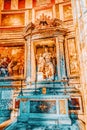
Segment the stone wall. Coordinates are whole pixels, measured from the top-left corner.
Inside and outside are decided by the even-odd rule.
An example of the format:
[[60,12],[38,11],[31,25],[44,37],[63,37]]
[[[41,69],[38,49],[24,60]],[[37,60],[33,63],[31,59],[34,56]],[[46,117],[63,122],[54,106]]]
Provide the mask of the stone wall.
[[84,115],[79,117],[86,123],[86,130],[87,130],[87,66],[86,68],[87,64],[86,66],[87,62],[87,4],[86,0],[81,0],[75,1],[77,0],[72,0],[73,13],[74,23],[76,30],[76,39],[78,48],[79,56],[78,54],[80,61],[80,65],[81,73],[80,71],[81,79],[81,91],[83,99],[83,101]]

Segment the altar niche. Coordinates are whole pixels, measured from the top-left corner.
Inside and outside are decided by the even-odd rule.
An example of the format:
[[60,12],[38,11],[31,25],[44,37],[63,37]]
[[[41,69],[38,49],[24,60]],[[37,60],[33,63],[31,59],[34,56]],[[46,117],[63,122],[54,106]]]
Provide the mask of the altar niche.
[[39,81],[46,80],[47,82],[47,80],[52,81],[57,79],[57,68],[56,53],[56,48],[55,44],[51,44],[53,45],[48,46],[50,45],[37,45],[36,48],[36,73],[37,81]]

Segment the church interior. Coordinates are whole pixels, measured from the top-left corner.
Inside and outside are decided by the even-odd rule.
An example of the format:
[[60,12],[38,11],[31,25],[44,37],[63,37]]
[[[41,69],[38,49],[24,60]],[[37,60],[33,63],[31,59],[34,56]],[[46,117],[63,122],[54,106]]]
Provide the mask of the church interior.
[[87,29],[87,0],[0,0],[0,130],[64,130],[87,130],[87,65]]

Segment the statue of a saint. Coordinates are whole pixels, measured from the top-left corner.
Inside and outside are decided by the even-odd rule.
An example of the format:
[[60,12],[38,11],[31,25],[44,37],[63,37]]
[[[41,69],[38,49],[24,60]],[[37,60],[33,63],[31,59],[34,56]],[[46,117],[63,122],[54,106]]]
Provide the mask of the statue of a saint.
[[54,78],[54,66],[52,62],[52,57],[50,52],[48,52],[48,48],[45,48],[45,52],[42,54],[40,54],[38,61],[38,72],[42,72],[43,74],[43,79],[49,80],[53,80]]

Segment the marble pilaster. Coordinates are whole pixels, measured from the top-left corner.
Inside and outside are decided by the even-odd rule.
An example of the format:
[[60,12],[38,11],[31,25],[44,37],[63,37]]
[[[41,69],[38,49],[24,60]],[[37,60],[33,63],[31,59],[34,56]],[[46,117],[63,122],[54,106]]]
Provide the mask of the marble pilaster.
[[61,79],[60,66],[59,53],[59,48],[58,37],[56,39],[56,51],[57,63],[58,76],[58,79]]
[[26,0],[25,3],[25,7],[28,8],[32,8],[32,2],[33,4],[32,0]]
[[53,5],[53,18],[56,18],[55,7],[55,5]]
[[11,9],[14,10],[18,9],[18,0],[12,0],[11,3]]
[[59,7],[60,13],[61,11],[60,19],[63,20],[64,20],[63,11],[63,7],[60,3]]
[[4,5],[4,1],[2,0],[0,0],[0,11],[3,10]]

